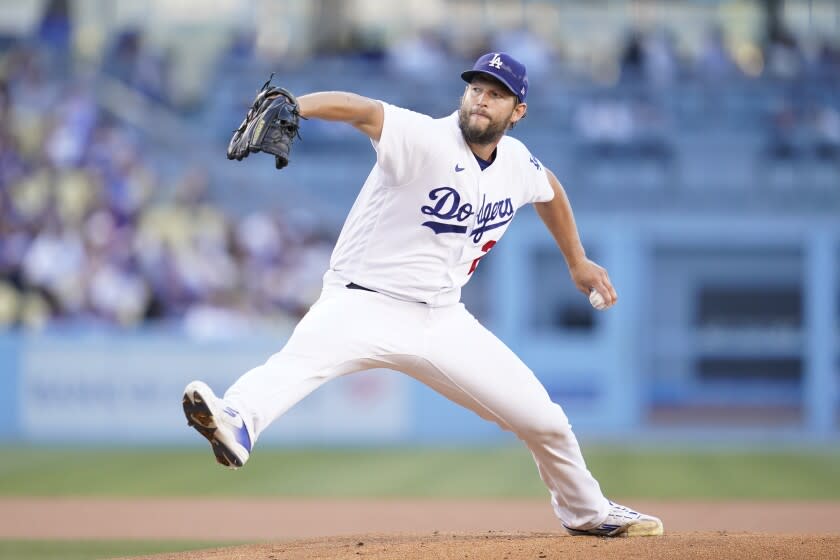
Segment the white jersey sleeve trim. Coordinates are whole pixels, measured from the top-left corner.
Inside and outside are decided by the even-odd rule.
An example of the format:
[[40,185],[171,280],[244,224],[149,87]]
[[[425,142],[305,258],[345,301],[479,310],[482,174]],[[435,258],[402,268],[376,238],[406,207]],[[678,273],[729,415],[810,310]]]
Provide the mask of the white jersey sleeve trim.
[[532,155],[528,149],[522,142],[515,138],[511,137],[505,137],[504,141],[514,150],[517,160],[517,166],[520,171],[520,176],[525,188],[525,203],[547,202],[553,199],[554,195],[554,191],[549,181],[546,169],[543,165],[536,157]]
[[555,195],[554,191],[549,181],[547,172],[543,166],[541,177],[537,179],[535,194],[532,200],[533,203],[551,201]]

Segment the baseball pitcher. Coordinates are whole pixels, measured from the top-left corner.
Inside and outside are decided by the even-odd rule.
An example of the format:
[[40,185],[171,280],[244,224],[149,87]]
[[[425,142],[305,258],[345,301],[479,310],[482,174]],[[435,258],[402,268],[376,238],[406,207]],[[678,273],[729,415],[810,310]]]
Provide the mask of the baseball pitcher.
[[302,118],[347,122],[369,138],[377,158],[345,222],[325,275],[321,296],[296,327],[286,345],[263,364],[243,374],[219,399],[204,382],[194,381],[185,388],[183,406],[188,423],[210,442],[218,463],[233,468],[243,467],[262,431],[319,386],[339,376],[371,368],[386,368],[403,372],[517,436],[528,447],[549,490],[554,511],[566,529],[574,535],[627,536],[662,535],[662,521],[607,500],[587,467],[568,419],[527,366],[459,303],[461,289],[506,231],[518,210],[532,203],[565,257],[573,283],[601,309],[614,305],[618,297],[605,269],[588,259],[579,238],[570,203],[560,182],[521,142],[505,134],[527,114],[528,81],[525,66],[503,51],[483,55],[461,77],[467,83],[458,110],[439,119],[347,92],[318,92],[296,98],[290,91],[265,84],[231,140],[227,156],[239,160],[255,151],[273,154],[277,169],[286,167]]

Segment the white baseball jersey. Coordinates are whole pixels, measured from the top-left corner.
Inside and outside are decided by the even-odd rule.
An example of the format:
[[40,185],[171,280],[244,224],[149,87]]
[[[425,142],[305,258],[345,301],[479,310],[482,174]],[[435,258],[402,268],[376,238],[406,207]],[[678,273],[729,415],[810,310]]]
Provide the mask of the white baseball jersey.
[[377,153],[377,160],[346,220],[333,253],[327,278],[334,274],[347,283],[352,282],[401,300],[423,302],[433,306],[449,305],[459,301],[461,287],[468,281],[478,262],[502,236],[519,208],[528,203],[552,200],[553,192],[543,166],[520,141],[505,135],[498,145],[495,160],[483,172],[459,129],[457,111],[448,117],[437,119],[384,103],[384,123],[380,140],[372,143]]
[[[567,417],[532,372],[506,345],[485,328],[457,301],[477,262],[503,234],[518,209],[528,202],[551,200],[553,193],[542,165],[515,139],[503,137],[493,163],[483,171],[463,139],[455,114],[437,120],[386,104],[382,139],[374,144],[378,159],[349,215],[335,249],[321,296],[296,327],[283,349],[243,375],[225,393],[224,402],[243,416],[253,444],[266,428],[307,395],[330,380],[365,369],[381,367],[403,372],[484,418],[517,435],[527,445],[548,488],[556,515],[569,527],[588,528],[603,523],[611,507],[585,463]],[[350,281],[380,293],[345,288]]]

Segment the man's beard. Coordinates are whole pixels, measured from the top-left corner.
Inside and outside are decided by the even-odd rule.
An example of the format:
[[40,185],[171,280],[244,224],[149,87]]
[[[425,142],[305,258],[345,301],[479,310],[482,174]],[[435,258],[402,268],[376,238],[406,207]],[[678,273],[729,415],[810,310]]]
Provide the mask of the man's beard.
[[509,117],[506,121],[496,123],[490,122],[483,131],[476,127],[470,127],[469,120],[471,115],[469,110],[462,106],[459,112],[459,127],[466,141],[471,144],[482,145],[488,145],[497,142],[504,134],[508,127],[508,123]]

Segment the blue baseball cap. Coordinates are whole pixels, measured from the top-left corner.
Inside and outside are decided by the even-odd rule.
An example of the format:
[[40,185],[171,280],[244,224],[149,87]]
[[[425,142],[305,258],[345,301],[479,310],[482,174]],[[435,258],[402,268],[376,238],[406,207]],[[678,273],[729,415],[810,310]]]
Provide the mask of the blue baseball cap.
[[524,103],[527,95],[528,81],[526,67],[507,53],[501,52],[483,54],[476,62],[471,70],[464,71],[460,76],[469,84],[475,76],[479,74],[489,75],[503,83],[518,99],[520,103]]

